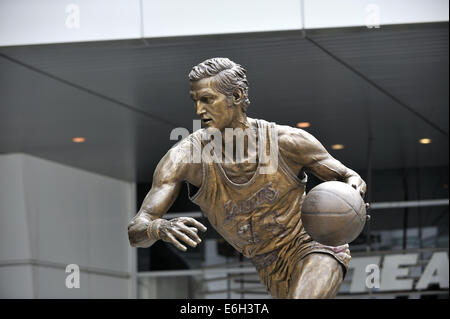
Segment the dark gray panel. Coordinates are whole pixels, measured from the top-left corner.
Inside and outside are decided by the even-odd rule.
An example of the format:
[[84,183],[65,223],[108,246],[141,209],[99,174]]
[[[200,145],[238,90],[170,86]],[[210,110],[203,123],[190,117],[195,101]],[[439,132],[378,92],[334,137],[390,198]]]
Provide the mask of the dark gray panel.
[[[154,154],[163,154],[168,147],[166,139],[158,139],[162,135],[169,135],[171,127],[166,124],[162,124],[146,116],[141,115],[61,83],[8,61],[0,60],[1,80],[0,93],[2,106],[0,110],[0,149],[2,153],[22,152],[113,177],[133,181],[141,174],[141,178],[146,180],[150,179],[157,161]],[[74,144],[71,139],[76,136],[86,137],[86,142],[82,144]],[[138,169],[139,160],[148,164]]]
[[[448,137],[442,134],[301,36],[301,32],[278,32],[271,33],[149,40],[147,44],[140,41],[127,41],[1,48],[0,52],[70,83],[64,83],[0,58],[1,129],[0,152],[22,151],[120,178],[148,182],[157,162],[173,142],[169,140],[170,130],[178,125],[192,130],[192,119],[196,118],[188,93],[187,74],[192,66],[209,57],[226,56],[247,67],[250,84],[250,99],[249,116],[291,125],[301,121],[310,121],[313,125],[308,130],[328,148],[335,143],[346,144],[344,151],[329,151],[345,164],[357,170],[366,169],[369,131],[373,138],[373,168],[387,168],[448,165]],[[307,35],[448,133],[448,24],[424,24],[398,27],[383,27],[377,31],[360,28],[309,31]],[[91,144],[73,145],[69,139],[82,128]],[[417,140],[423,137],[433,138],[433,144],[419,145]]]

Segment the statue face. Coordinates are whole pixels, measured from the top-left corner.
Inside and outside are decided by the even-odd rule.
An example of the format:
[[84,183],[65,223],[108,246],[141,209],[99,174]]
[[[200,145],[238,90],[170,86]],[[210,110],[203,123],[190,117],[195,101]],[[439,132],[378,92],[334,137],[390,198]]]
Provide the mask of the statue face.
[[215,80],[213,77],[209,77],[191,83],[191,87],[190,94],[195,103],[196,112],[206,128],[212,127],[221,131],[228,127],[232,127],[232,124],[236,107],[234,107],[232,98],[230,98],[221,93],[216,89],[214,84]]

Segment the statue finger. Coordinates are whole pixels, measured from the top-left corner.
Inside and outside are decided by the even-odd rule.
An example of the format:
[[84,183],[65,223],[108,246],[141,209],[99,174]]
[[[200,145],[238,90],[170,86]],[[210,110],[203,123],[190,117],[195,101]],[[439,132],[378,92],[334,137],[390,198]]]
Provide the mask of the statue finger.
[[179,226],[179,230],[183,232],[188,236],[195,241],[195,242],[200,243],[201,241],[200,237],[197,234],[198,230],[194,227],[188,227],[183,224]]
[[176,237],[186,243],[192,247],[196,247],[197,245],[197,243],[186,235],[180,231],[178,230],[173,230],[172,233]]
[[196,220],[192,218],[190,218],[186,220],[185,219],[184,224],[187,225],[193,226],[204,232],[208,229],[202,224]]
[[187,247],[181,244],[172,234],[168,233],[167,236],[166,241],[174,245],[175,247],[184,252],[187,250]]

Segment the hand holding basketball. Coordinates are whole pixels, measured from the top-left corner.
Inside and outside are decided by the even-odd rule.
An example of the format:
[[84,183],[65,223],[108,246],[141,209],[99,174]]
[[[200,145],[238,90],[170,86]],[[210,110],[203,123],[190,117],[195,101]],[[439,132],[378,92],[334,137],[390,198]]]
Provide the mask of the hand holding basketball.
[[358,176],[351,176],[344,182],[348,184],[358,191],[362,198],[364,198],[366,190],[366,183]]

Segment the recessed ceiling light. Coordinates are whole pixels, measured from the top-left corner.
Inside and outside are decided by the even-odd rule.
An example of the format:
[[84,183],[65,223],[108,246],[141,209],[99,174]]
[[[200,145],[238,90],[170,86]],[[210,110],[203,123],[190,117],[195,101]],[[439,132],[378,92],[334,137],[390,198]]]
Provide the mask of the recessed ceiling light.
[[75,143],[81,143],[85,142],[85,138],[83,137],[75,137],[71,140]]
[[308,122],[299,122],[298,124],[297,122],[297,127],[300,128],[305,128],[310,127],[310,123]]
[[419,143],[424,144],[429,144],[431,143],[431,139],[427,138],[423,138],[419,140]]
[[339,150],[344,149],[344,145],[342,144],[335,144],[330,147],[334,150]]

